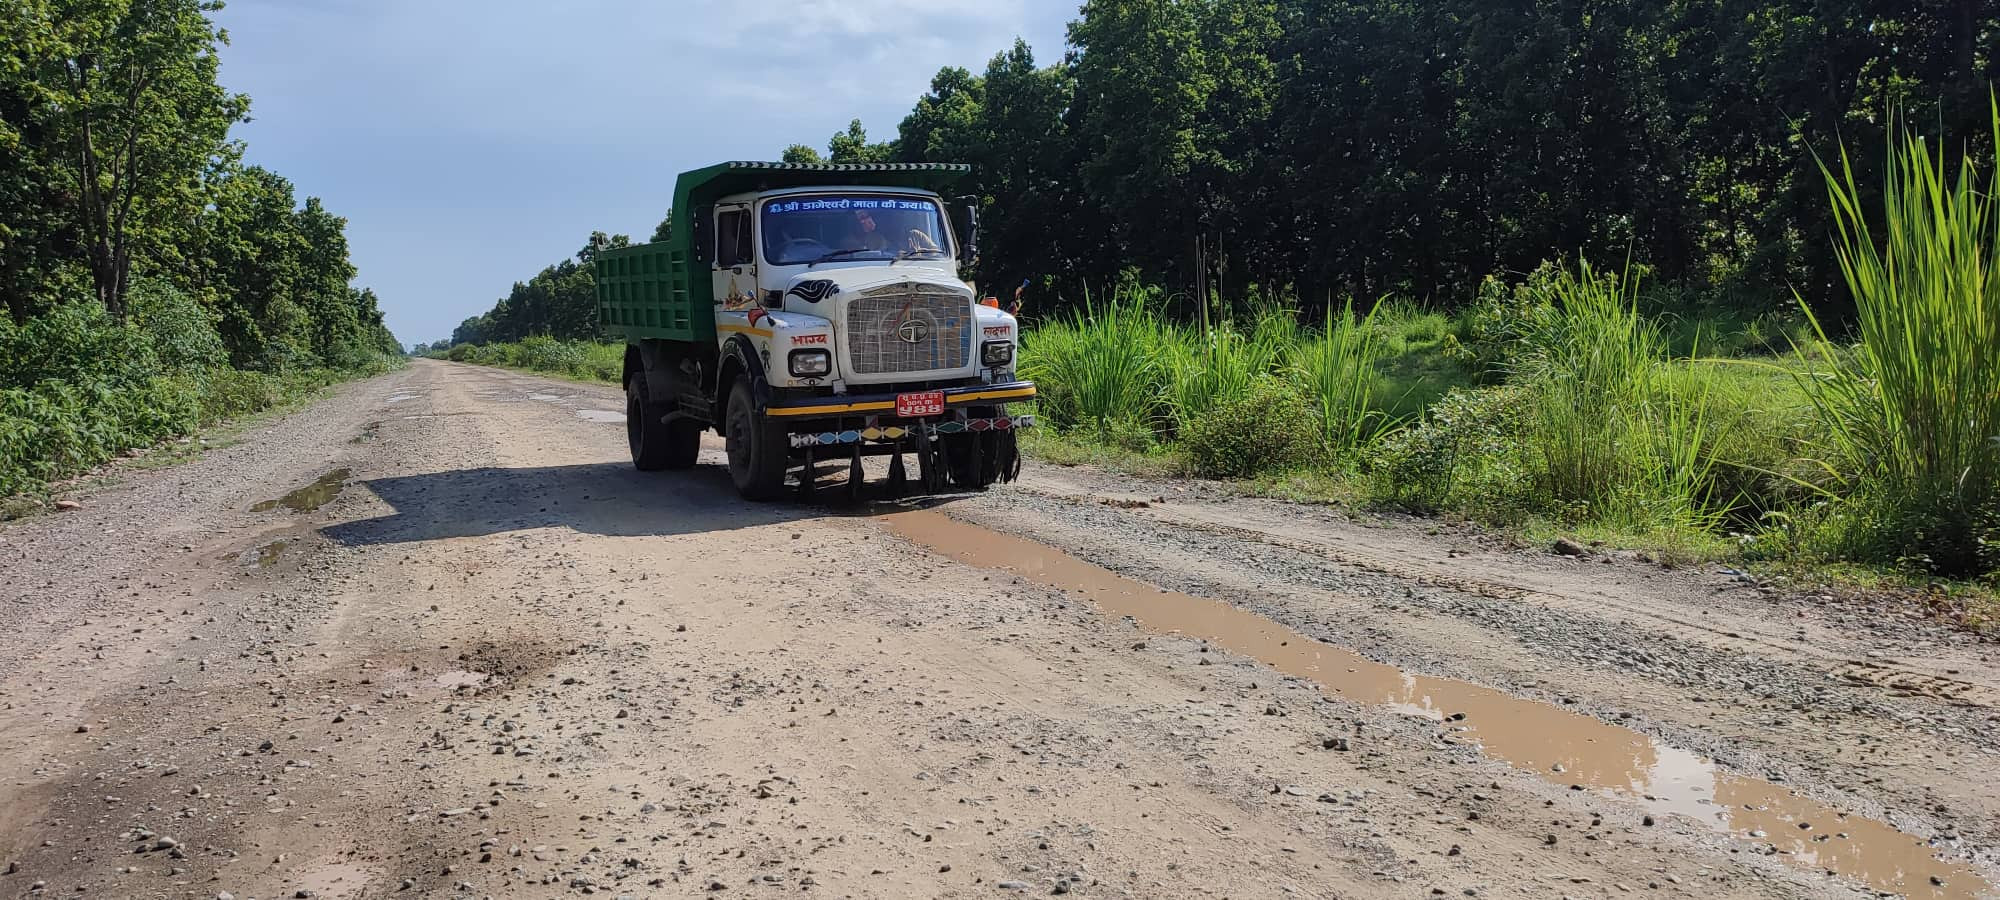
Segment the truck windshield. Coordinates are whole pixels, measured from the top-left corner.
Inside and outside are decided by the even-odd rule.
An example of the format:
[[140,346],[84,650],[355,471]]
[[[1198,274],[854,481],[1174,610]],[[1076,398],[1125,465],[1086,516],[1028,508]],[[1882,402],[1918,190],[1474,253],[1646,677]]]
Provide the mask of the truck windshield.
[[903,195],[819,194],[775,198],[764,203],[761,214],[765,258],[770,264],[781,265],[831,260],[918,258],[946,258],[952,251],[940,208],[934,199]]

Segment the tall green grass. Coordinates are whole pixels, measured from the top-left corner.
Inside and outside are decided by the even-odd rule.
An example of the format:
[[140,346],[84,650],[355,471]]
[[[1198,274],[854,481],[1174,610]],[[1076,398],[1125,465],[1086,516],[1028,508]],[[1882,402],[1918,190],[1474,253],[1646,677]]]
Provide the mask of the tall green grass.
[[[1849,354],[1802,356],[1812,370],[1804,382],[1824,429],[1817,459],[1832,477],[1843,507],[1829,529],[1840,553],[1883,561],[1907,561],[1941,574],[1964,575],[2000,570],[2000,373],[2000,205],[1993,193],[2000,171],[2000,149],[1996,149],[1992,170],[1982,174],[1970,153],[1954,168],[1920,136],[1906,135],[1889,145],[1879,213],[1868,205],[1844,148],[1837,172],[1822,164],[1837,224],[1836,251],[1856,307],[1859,342]],[[1994,137],[2000,141],[2000,102],[1993,106]],[[1823,345],[1831,340],[1816,318],[1812,324]]]
[[[1294,310],[1266,305],[1247,326],[1222,318],[1187,324],[1168,321],[1134,292],[1041,325],[1024,338],[1021,372],[1040,388],[1039,407],[1047,424],[1132,450],[1180,442],[1202,474],[1235,475],[1301,464],[1331,464],[1372,443],[1394,423],[1376,404],[1383,375],[1375,369],[1388,344],[1374,315],[1358,316],[1350,309],[1327,318],[1318,330],[1302,327]],[[1313,437],[1302,445],[1293,439],[1300,430]]]
[[1039,393],[1038,404],[1046,419],[1060,427],[1081,428],[1100,440],[1126,445],[1147,443],[1173,417],[1168,392],[1169,355],[1183,353],[1175,329],[1142,304],[1140,298],[1114,296],[1102,306],[1087,302],[1084,310],[1046,324],[1024,339],[1020,369],[1024,376],[1048,387]]
[[1374,312],[1358,317],[1351,302],[1337,316],[1329,310],[1320,331],[1291,346],[1287,361],[1290,372],[1315,410],[1321,443],[1337,457],[1373,445],[1393,424],[1373,402],[1380,376],[1375,366],[1385,353],[1383,335],[1375,328]]

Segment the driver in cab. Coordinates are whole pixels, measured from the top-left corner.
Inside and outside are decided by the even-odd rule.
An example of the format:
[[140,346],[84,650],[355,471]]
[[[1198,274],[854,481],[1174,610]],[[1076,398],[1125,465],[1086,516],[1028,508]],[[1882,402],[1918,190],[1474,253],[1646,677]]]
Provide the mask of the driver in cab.
[[[880,228],[872,212],[865,210],[854,210],[854,228],[848,246],[859,250],[888,252],[891,248],[891,242]],[[910,229],[901,249],[904,253],[936,252],[940,250],[936,242],[921,229]]]

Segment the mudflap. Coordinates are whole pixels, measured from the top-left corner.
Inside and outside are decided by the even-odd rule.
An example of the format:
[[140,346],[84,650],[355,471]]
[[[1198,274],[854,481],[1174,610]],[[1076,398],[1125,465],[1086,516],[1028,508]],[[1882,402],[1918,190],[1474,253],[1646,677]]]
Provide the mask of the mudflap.
[[1000,481],[1004,483],[1011,483],[1019,477],[1021,466],[1021,459],[1018,449],[1016,433],[1012,429],[991,434],[995,438],[992,456],[992,463]]

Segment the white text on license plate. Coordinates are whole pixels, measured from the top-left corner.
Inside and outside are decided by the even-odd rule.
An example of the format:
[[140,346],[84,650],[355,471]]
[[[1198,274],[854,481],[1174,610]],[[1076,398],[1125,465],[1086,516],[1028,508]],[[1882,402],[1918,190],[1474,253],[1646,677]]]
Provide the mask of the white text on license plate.
[[945,408],[943,391],[906,393],[897,395],[895,409],[895,414],[899,417],[925,417],[942,415]]

